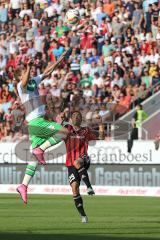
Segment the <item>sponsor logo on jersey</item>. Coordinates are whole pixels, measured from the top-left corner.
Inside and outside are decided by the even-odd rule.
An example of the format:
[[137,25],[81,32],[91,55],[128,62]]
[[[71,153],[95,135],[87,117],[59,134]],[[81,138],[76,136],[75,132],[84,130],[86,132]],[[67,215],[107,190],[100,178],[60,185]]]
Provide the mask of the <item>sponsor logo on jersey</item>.
[[37,88],[37,84],[35,80],[33,79],[32,79],[28,82],[27,86],[27,90],[32,92],[36,90]]

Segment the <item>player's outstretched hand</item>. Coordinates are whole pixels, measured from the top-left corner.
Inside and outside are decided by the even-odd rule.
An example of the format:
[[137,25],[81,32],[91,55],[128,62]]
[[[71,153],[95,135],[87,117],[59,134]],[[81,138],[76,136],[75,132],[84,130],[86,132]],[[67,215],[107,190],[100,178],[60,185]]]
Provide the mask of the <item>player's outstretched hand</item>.
[[34,63],[33,59],[31,58],[29,58],[27,62],[27,65],[31,67]]
[[63,53],[59,58],[56,64],[57,65],[59,65],[65,58],[72,50],[72,48],[67,49],[64,53],[63,51]]
[[64,52],[63,53],[60,57],[59,59],[60,61],[63,60],[68,53],[71,49],[70,47],[69,49],[68,49]]
[[68,52],[69,51],[71,50],[69,49],[65,51],[59,58],[56,62],[57,63],[48,64],[48,65],[44,71],[43,74],[43,79],[50,75],[59,65],[63,60]]

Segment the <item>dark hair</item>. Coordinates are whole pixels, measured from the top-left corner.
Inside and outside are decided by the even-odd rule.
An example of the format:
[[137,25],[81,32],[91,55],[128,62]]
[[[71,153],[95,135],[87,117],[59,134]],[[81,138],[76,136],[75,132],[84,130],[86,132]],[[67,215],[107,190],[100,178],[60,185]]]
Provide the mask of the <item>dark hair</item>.
[[135,106],[139,106],[142,111],[143,108],[142,104],[138,104]]
[[74,110],[76,111],[71,112],[71,118],[73,114],[76,113],[80,114],[82,119],[82,115],[80,111]]

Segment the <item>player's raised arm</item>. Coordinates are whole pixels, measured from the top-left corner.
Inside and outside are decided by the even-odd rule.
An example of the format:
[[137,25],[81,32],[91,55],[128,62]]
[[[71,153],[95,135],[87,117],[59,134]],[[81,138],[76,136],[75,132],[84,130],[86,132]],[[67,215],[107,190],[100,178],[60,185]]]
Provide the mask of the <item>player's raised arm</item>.
[[72,27],[72,31],[76,31],[78,33],[82,33],[83,32],[84,33],[87,29],[89,27],[89,23],[90,22],[86,21],[85,22],[79,25],[75,26]]
[[22,75],[22,78],[21,83],[23,88],[25,88],[27,86],[30,76],[30,72],[33,62],[33,61],[34,60],[30,59],[27,64],[27,68],[26,72]]
[[97,140],[104,140],[105,138],[105,134],[104,125],[102,124],[99,125],[99,130],[98,131],[90,130],[89,129],[87,137],[88,141]]
[[104,126],[105,125],[101,124],[99,126],[99,137],[98,135],[99,140],[104,140],[105,138],[105,131]]
[[44,71],[43,75],[43,79],[44,79],[50,75],[59,65],[63,60],[68,52],[70,50],[66,50],[60,57],[56,62],[57,63],[55,63],[48,65]]
[[99,131],[89,130],[88,139],[89,141],[94,140],[104,140],[105,138],[105,129],[104,125],[102,121],[102,117],[98,116],[99,122],[98,126],[98,130]]

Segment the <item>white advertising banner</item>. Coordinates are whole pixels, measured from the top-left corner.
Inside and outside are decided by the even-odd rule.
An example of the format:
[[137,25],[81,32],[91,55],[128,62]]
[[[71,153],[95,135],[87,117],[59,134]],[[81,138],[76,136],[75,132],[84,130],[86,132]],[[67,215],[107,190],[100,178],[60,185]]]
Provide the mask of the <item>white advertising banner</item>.
[[[96,141],[90,142],[88,151],[92,164],[153,164],[160,164],[160,158],[159,151],[155,150],[153,141],[144,141],[135,141],[133,146],[132,153],[127,153],[127,141]],[[29,145],[24,142],[20,143],[14,142],[15,143],[2,142],[0,145],[0,163],[26,163],[31,160]],[[66,155],[66,151],[65,144],[62,142],[54,147],[50,148],[45,154],[45,158],[47,162],[57,164],[61,163],[65,163]]]
[[[148,197],[146,196],[155,197],[160,197],[160,187],[117,187],[99,186],[93,186],[96,195],[99,196],[99,195],[104,196],[141,196]],[[30,185],[28,189],[28,193],[31,194],[49,194],[68,195],[72,195],[71,189],[70,186],[60,185]],[[9,185],[5,184],[7,185],[0,185],[0,193],[15,193],[19,194],[15,191],[18,185]],[[86,195],[86,187],[82,186],[81,187],[81,194]]]

